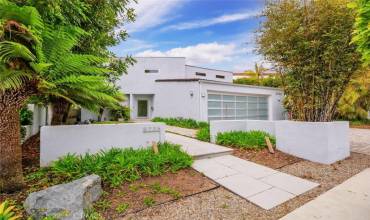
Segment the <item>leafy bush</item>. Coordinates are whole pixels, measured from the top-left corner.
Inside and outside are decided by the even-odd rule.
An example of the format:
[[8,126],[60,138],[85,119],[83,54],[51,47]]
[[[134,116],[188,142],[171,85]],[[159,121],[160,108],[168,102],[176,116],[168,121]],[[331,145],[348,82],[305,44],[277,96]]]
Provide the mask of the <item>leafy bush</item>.
[[154,154],[151,148],[146,148],[135,150],[131,148],[125,149],[114,148],[107,151],[102,151],[96,154],[86,154],[82,156],[68,155],[53,163],[51,167],[40,169],[39,172],[35,173],[31,176],[28,176],[29,179],[41,179],[62,182],[74,180],[90,174],[97,174],[102,178],[103,182],[111,186],[117,186],[126,181],[133,181],[145,176],[157,176],[167,172],[174,172],[180,169],[188,167],[192,164],[192,158],[180,149],[179,145],[175,145],[167,143],[158,144],[159,154]]
[[0,204],[0,219],[3,220],[14,220],[22,218],[20,216],[16,216],[15,211],[14,213],[15,206],[9,206],[8,201],[4,201],[4,202]]
[[221,145],[239,148],[261,149],[267,147],[266,142],[265,144],[265,139],[266,135],[270,139],[271,143],[275,144],[275,137],[266,132],[260,131],[247,131],[249,132],[241,131],[233,131],[229,132],[226,132],[217,134],[216,143]]
[[201,128],[197,131],[196,136],[197,139],[202,141],[209,142],[210,142],[210,129],[208,123],[207,126]]
[[120,108],[115,109],[111,110],[112,120],[114,121],[118,121],[118,119],[125,119],[123,120],[128,121],[130,118],[130,108],[126,106],[120,106]]
[[21,125],[31,125],[32,123],[33,116],[33,112],[26,107],[23,107],[20,111],[20,121]]
[[185,128],[196,129],[203,128],[209,125],[208,124],[207,122],[199,122],[193,119],[174,118],[166,118],[156,117],[151,120],[154,122],[163,122],[168,125],[173,126],[181,127]]

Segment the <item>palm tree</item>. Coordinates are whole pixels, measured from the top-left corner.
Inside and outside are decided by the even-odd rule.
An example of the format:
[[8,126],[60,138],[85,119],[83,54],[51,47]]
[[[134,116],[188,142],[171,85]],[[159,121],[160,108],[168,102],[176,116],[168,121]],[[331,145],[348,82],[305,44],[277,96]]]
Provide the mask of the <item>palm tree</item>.
[[264,73],[267,69],[262,66],[264,65],[256,63],[255,64],[255,69],[254,71],[257,77],[257,78],[259,85],[260,85],[263,78],[263,75]]
[[42,43],[41,36],[44,29],[44,25],[37,11],[31,7],[17,7],[16,5],[5,0],[0,0],[0,22],[1,27],[0,32],[0,128],[0,191],[13,191],[19,189],[23,184],[23,180],[21,158],[20,135],[19,110],[24,104],[27,99],[38,92],[38,86],[42,80],[39,76],[39,72],[48,65],[40,62],[40,50]]
[[83,31],[73,27],[51,27],[43,23],[42,19],[35,8],[26,6],[20,7],[5,0],[0,0],[0,131],[0,191],[14,191],[23,186],[23,181],[20,140],[19,110],[31,96],[40,96],[50,101],[57,100],[64,100],[71,103],[81,103],[90,109],[97,109],[101,105],[118,105],[122,97],[105,79],[104,75],[108,70],[99,66],[105,60],[89,55],[71,54],[71,49],[77,42]]
[[[81,54],[76,54],[72,52],[72,48],[78,44],[78,40],[84,33],[80,28],[60,27],[55,31],[44,38],[43,43],[43,51],[48,63],[54,63],[43,74],[53,85],[42,90],[42,95],[38,97],[46,103],[52,103],[52,116],[51,125],[58,125],[63,123],[65,116],[68,112],[71,104],[89,109],[94,112],[98,112],[102,108],[107,107],[112,108],[116,108],[120,106],[119,102],[124,100],[123,94],[116,89],[107,79],[107,73],[112,70],[102,67],[107,60],[96,56]],[[66,39],[66,36],[73,36]]]

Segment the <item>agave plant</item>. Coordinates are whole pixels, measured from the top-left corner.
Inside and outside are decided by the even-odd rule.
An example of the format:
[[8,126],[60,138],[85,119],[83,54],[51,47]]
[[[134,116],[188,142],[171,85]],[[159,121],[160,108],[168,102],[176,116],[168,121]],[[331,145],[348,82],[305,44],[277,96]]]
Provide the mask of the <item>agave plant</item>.
[[21,218],[21,217],[16,215],[14,211],[15,207],[16,206],[9,206],[8,202],[6,201],[4,201],[4,202],[0,204],[0,220],[16,220]]

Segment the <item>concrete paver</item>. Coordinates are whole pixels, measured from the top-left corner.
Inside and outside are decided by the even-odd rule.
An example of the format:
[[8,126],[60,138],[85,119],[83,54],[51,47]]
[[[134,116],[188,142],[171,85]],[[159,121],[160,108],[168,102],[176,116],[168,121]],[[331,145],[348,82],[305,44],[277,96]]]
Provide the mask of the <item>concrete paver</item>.
[[265,177],[261,179],[260,180],[266,183],[286,191],[292,193],[296,195],[299,195],[319,185],[319,184],[310,181],[297,177],[287,174],[280,172],[275,173],[275,174]]
[[280,172],[264,166],[248,161],[229,155],[222,155],[231,153],[232,149],[182,136],[170,133],[166,133],[166,140],[181,145],[183,150],[197,159],[191,167],[218,183],[227,189],[255,204],[265,209],[270,209],[284,202],[317,186],[318,184]]
[[261,207],[268,210],[295,197],[295,195],[277,188],[274,187],[267,190],[253,196],[249,197],[248,196],[248,200]]

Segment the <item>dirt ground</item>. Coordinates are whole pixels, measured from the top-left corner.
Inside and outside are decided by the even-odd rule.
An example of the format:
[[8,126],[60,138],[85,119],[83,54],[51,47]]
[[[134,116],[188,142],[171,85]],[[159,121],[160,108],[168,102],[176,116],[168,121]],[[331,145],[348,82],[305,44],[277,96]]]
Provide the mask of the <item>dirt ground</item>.
[[[152,206],[165,203],[214,189],[219,186],[201,174],[190,168],[181,170],[175,173],[169,173],[155,177],[146,177],[132,183],[127,183],[119,187],[112,189],[107,188],[102,198],[95,205],[96,210],[100,213],[107,219],[113,219],[124,216],[129,213],[134,213],[145,209]],[[126,207],[123,212],[123,207]]]

